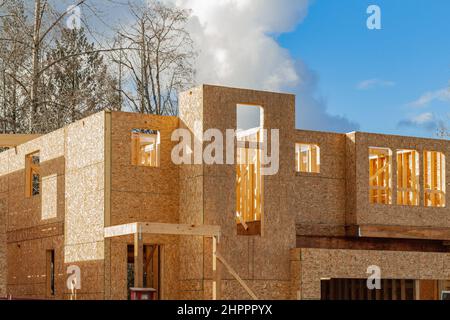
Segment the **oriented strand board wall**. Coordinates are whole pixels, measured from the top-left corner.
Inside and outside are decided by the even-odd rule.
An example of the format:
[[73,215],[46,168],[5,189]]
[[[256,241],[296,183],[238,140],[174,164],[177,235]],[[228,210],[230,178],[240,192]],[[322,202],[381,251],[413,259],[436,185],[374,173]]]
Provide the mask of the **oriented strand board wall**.
[[[225,136],[225,129],[236,129],[236,104],[252,104],[261,105],[264,109],[264,120],[265,128],[280,129],[280,169],[277,175],[264,177],[264,198],[263,236],[237,236],[237,229],[235,221],[235,165],[219,165],[185,166],[181,171],[181,182],[185,178],[190,184],[190,197],[186,197],[186,201],[180,201],[180,208],[187,206],[180,213],[180,218],[187,222],[220,225],[222,233],[218,250],[237,272],[254,290],[259,297],[264,298],[282,299],[289,296],[290,273],[289,250],[295,246],[295,217],[290,210],[287,188],[293,174],[294,158],[293,134],[294,130],[294,96],[292,95],[210,86],[206,85],[182,94],[180,100],[180,120],[193,132],[195,120],[203,120],[203,130],[214,128],[219,129]],[[187,261],[188,271],[186,278],[190,276],[192,281],[185,281],[188,298],[211,298],[211,290],[212,265],[211,258],[211,240],[205,239],[192,244],[182,256],[199,256],[199,250],[203,249],[204,263],[193,258]],[[229,273],[223,270],[223,297],[231,299],[250,298]]]
[[[295,143],[316,144],[320,147],[320,173],[302,173],[295,172],[294,156],[291,151],[286,159],[290,161],[291,173],[287,179],[290,187],[286,190],[287,194],[289,208],[292,213],[296,215],[296,223],[297,235],[302,235],[313,236],[317,235],[330,236],[341,236],[345,234],[346,178],[346,161],[345,146],[346,138],[344,134],[330,133],[310,131],[296,130],[293,140],[292,149],[294,148]],[[281,157],[287,157],[284,153]]]
[[65,238],[65,263],[81,261],[99,260],[104,258],[103,234],[104,222],[104,111],[70,125],[67,128],[66,155],[66,175],[65,179],[66,189]]
[[[149,115],[121,112],[111,112],[111,121],[111,225],[116,225],[135,222],[179,223],[179,168],[171,160],[171,152],[175,143],[171,141],[172,132],[178,128],[179,121],[177,117]],[[177,299],[177,280],[179,268],[177,242],[184,240],[177,237],[163,237],[152,235],[144,235],[144,244],[158,244],[164,247],[164,257],[162,257],[162,271],[163,299]],[[131,135],[132,129],[150,129],[160,131],[161,145],[160,168],[131,165]],[[127,299],[126,278],[127,244],[133,244],[133,240],[130,236],[111,239],[110,249],[110,268],[111,272],[110,281],[106,286],[111,288],[111,299]]]
[[[180,298],[185,299],[203,299],[204,295],[204,275],[203,271],[204,261],[204,241],[202,237],[186,237],[180,244]],[[203,165],[190,164],[180,165],[180,223],[191,224],[204,224],[204,209],[203,205],[204,191],[204,184]],[[203,85],[180,94],[179,103],[180,128],[187,129],[191,132],[191,148],[193,148],[194,141],[199,143],[198,131],[194,137],[194,128],[196,124],[199,132],[203,132]]]
[[[356,213],[354,218],[349,220],[361,225],[369,224],[380,225],[417,226],[442,227],[450,227],[450,199],[449,195],[450,187],[450,148],[450,142],[446,140],[425,139],[417,138],[364,133],[357,132],[355,144],[356,180]],[[368,188],[369,174],[368,147],[387,147],[392,150],[394,157],[392,163],[392,187],[393,193],[392,205],[372,204],[369,203]],[[406,206],[396,205],[396,188],[397,180],[395,154],[397,149],[410,149],[417,150],[419,154],[420,182],[420,201],[419,206]],[[423,150],[443,152],[446,156],[446,207],[440,208],[424,207],[423,176]]]
[[292,289],[292,298],[297,297],[303,299],[320,299],[320,278],[351,278],[368,279],[367,268],[372,265],[380,266],[381,272],[381,278],[392,279],[417,279],[446,280],[450,278],[450,253],[434,253],[390,251],[362,250],[340,250],[318,249],[299,249],[291,250],[291,265],[293,274]]
[[[6,296],[7,290],[7,252],[6,231],[6,222],[7,202],[7,198],[3,192],[0,195],[0,297]],[[2,160],[0,155],[0,157],[0,163]]]
[[[62,258],[64,209],[65,204],[64,191],[64,175],[65,171],[64,156],[64,142],[65,130],[61,129],[1,153],[0,154],[0,256],[7,259],[0,262],[1,266],[0,277],[0,295],[7,293],[16,296],[43,298],[47,296],[45,279],[46,267],[46,250],[55,249],[55,258],[58,274],[62,274],[63,259]],[[45,179],[51,176],[53,188],[42,190],[40,194],[29,198],[25,198],[25,155],[36,151],[40,151],[40,158],[41,176]],[[42,215],[41,201],[44,196],[52,197],[52,207],[45,210],[46,214]],[[56,280],[56,297],[62,298],[63,290],[61,283],[62,279],[59,275]]]
[[67,132],[66,145],[66,174],[65,178],[66,198],[65,229],[64,260],[66,267],[70,265],[76,265],[80,267],[82,280],[81,289],[78,293],[78,299],[98,299],[104,297],[104,258],[105,254],[104,239],[104,213],[105,203],[104,199],[105,185],[104,181],[105,171],[105,135],[105,112],[100,112],[70,125],[66,128]]

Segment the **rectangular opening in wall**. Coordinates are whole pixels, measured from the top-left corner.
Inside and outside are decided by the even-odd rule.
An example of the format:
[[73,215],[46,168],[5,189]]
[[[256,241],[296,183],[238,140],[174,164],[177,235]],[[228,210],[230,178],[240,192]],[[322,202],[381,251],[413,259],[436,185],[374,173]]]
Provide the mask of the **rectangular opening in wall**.
[[367,279],[332,278],[334,279],[321,280],[321,300],[415,300],[416,298],[415,292],[416,288],[415,284],[416,280],[394,279],[385,279],[381,280],[381,285],[380,289],[369,289],[367,285]]
[[295,146],[296,168],[296,172],[316,173],[320,173],[320,147],[315,144],[307,144],[297,143]]
[[25,193],[26,197],[31,197],[40,194],[40,157],[39,152],[35,152],[25,156]]
[[54,296],[55,294],[55,251],[53,250],[47,250],[46,253],[46,260],[47,258],[46,266],[47,272],[46,270],[47,290],[47,295],[50,296]]
[[[151,244],[147,244],[143,246],[143,288],[152,288],[156,290],[154,297],[154,299],[161,299],[161,278],[160,274],[161,266],[161,252],[162,250],[161,245]],[[127,245],[127,278],[128,300],[130,297],[130,288],[134,287],[134,245]]]
[[263,210],[263,177],[261,174],[261,162],[262,152],[261,147],[263,140],[262,128],[264,120],[262,107],[250,105],[237,105],[237,133],[236,133],[238,144],[236,158],[236,213],[237,233],[240,235],[261,235],[261,222]]
[[155,130],[141,129],[133,129],[131,133],[131,149],[132,165],[154,167],[160,167],[160,135],[159,131]]
[[417,151],[413,150],[397,150],[397,205],[411,205],[415,206],[419,205],[419,155]]
[[425,151],[424,154],[424,205],[428,207],[445,207],[446,203],[445,198],[446,193],[445,162],[445,156],[442,152],[430,151]]
[[369,197],[370,203],[387,204],[392,204],[392,183],[391,179],[392,173],[392,151],[388,148],[369,147]]

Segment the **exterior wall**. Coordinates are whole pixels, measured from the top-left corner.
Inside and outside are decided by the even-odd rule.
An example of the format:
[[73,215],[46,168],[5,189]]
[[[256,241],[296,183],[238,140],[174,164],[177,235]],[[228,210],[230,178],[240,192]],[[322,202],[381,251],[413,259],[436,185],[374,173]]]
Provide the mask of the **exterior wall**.
[[[175,143],[171,141],[172,131],[178,128],[178,117],[148,115],[120,112],[111,112],[111,166],[110,217],[105,219],[110,221],[110,226],[136,222],[179,223],[179,167],[173,164],[171,160],[171,152]],[[155,244],[162,245],[164,254],[161,258],[161,280],[164,299],[176,299],[178,292],[178,285],[177,281],[179,265],[178,258],[178,245],[179,237],[165,237],[150,235],[144,235],[144,244]],[[106,284],[106,288],[111,288],[111,299],[126,299],[127,270],[126,266],[127,258],[127,244],[133,244],[133,237],[120,237],[107,241],[109,246],[110,263],[107,267],[110,273],[110,282]],[[136,166],[131,164],[131,129],[151,129],[160,131],[161,143],[160,167],[152,167]]]
[[66,186],[65,238],[64,257],[65,266],[76,265],[80,267],[81,273],[81,289],[77,293],[78,299],[102,299],[104,295],[104,261],[105,253],[104,240],[105,176],[105,112],[101,112],[67,126],[65,149],[66,159],[66,172],[65,176]]
[[[65,163],[64,158],[65,128],[52,133],[6,151],[0,153],[0,191],[1,211],[0,216],[3,221],[3,234],[1,238],[6,242],[6,250],[0,246],[0,255],[5,254],[7,261],[7,268],[1,268],[2,277],[6,276],[7,284],[2,293],[16,296],[43,298],[50,297],[46,287],[46,250],[55,250],[55,280],[56,298],[62,298],[65,275],[63,271],[63,263],[65,188]],[[36,151],[40,151],[40,163],[43,188],[40,194],[29,198],[25,198],[25,155]],[[43,203],[42,197],[46,197]]]
[[[0,153],[0,216],[6,224],[5,230],[0,228],[0,234],[7,241],[7,268],[2,268],[1,280],[7,269],[7,287],[4,293],[10,294],[15,297],[52,298],[62,299],[67,297],[66,280],[66,266],[78,263],[81,267],[82,288],[79,292],[78,298],[103,298],[103,267],[104,249],[103,245],[104,151],[103,145],[104,129],[104,113],[102,112],[72,124],[64,128],[38,138],[9,150]],[[41,187],[40,194],[29,198],[25,197],[25,155],[39,150],[40,155]],[[47,286],[47,261],[46,250],[55,250],[55,295],[51,296]],[[0,258],[4,249],[0,246]]]
[[[6,296],[7,292],[7,251],[6,230],[6,223],[7,201],[7,194],[4,192],[2,192],[0,198],[0,297]],[[1,159],[1,153],[0,156]]]
[[[294,128],[294,96],[292,95],[210,86],[205,85],[182,95],[180,101],[180,120],[193,132],[193,120],[203,120],[203,131],[212,128],[218,129],[225,135],[225,129],[236,129],[236,104],[251,104],[263,106],[264,112],[264,129],[280,129],[280,166],[278,175],[264,177],[264,211],[262,219],[262,236],[238,236],[234,213],[235,207],[235,165],[209,165],[187,166],[181,174],[181,180],[186,179],[193,187],[189,194],[195,193],[195,198],[187,196],[188,211],[179,217],[191,223],[201,223],[221,226],[221,237],[218,249],[220,253],[255,292],[259,298],[283,299],[289,296],[289,288],[290,278],[289,249],[295,247],[295,218],[289,207],[289,200],[286,186],[290,183],[294,165],[294,148],[292,142],[292,135]],[[211,258],[211,241],[203,240],[192,244],[187,257],[198,255],[198,251],[203,252],[204,261],[193,257],[188,265],[194,276],[195,281],[191,280],[187,289],[191,292],[190,297],[202,298],[201,290],[204,298],[211,298],[212,263]],[[227,271],[222,270],[222,297],[230,299],[249,299],[248,295]]]
[[344,134],[329,133],[309,131],[296,130],[293,139],[291,148],[294,148],[295,143],[317,144],[320,148],[321,161],[320,168],[320,173],[309,173],[295,172],[294,154],[290,163],[291,171],[289,179],[290,181],[289,187],[286,191],[289,204],[289,210],[297,217],[295,218],[297,235],[312,236],[343,236],[345,232],[346,192],[346,161],[345,152],[346,138]]
[[[180,298],[185,299],[203,299],[205,294],[204,289],[205,288],[203,267],[205,258],[203,254],[206,240],[201,237],[185,237],[180,244],[180,269],[179,273],[180,281]],[[181,224],[204,224],[204,182],[203,165],[189,164],[180,165],[180,199],[179,197],[180,210],[179,215]],[[192,143],[199,143],[199,134],[203,132],[203,87],[198,87],[180,94],[179,103],[180,129],[181,128],[190,130],[191,134]],[[194,127],[197,123],[198,131],[194,137]],[[210,295],[204,298],[210,298]]]
[[[358,225],[387,225],[410,226],[422,226],[446,228],[450,228],[450,219],[449,192],[446,193],[446,207],[440,208],[424,207],[423,174],[423,150],[443,152],[446,156],[446,189],[450,190],[450,153],[450,142],[445,140],[426,139],[386,135],[364,133],[356,132],[355,137],[354,155],[349,154],[349,157],[354,157],[354,161],[356,165],[356,177],[355,181],[356,189],[355,209],[353,217],[348,219]],[[397,182],[396,163],[394,158],[392,162],[392,186],[393,194],[392,205],[374,204],[369,204],[368,187],[369,176],[368,159],[368,147],[387,147],[391,149],[394,156],[397,149],[413,149],[419,152],[420,184],[420,201],[419,206],[406,206],[396,205],[396,186]]]
[[367,268],[372,265],[380,266],[381,271],[381,278],[388,279],[446,280],[450,279],[450,268],[446,267],[450,264],[450,253],[436,253],[364,250],[344,250],[312,249],[299,248],[291,250],[292,289],[291,298],[308,299],[320,299],[321,293],[320,278],[350,278],[367,279]]

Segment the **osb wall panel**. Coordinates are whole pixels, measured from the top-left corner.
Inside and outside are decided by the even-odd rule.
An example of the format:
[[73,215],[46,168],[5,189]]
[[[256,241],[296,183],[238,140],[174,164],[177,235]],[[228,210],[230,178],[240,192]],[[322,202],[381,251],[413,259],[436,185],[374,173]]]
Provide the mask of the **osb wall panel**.
[[[203,272],[204,260],[204,242],[202,237],[185,237],[180,242],[179,251],[180,255],[179,259],[180,299],[203,299],[204,291],[204,276]],[[204,224],[204,209],[203,205],[204,187],[203,165],[193,163],[191,158],[191,164],[179,165],[180,175],[180,182],[179,215],[180,223],[191,224]],[[180,128],[187,129],[191,132],[191,149],[194,144],[199,142],[198,134],[203,132],[203,86],[199,86],[179,95],[179,106]],[[199,132],[194,132],[196,127]]]
[[[160,259],[161,266],[160,273],[160,277],[162,288],[162,299],[179,299],[179,290],[178,277],[179,272],[178,247],[178,243],[184,240],[176,236],[144,235],[143,240],[144,245],[150,245],[157,244],[161,246],[162,252]],[[122,300],[127,299],[127,245],[133,245],[133,236],[129,236],[112,239],[110,244],[111,260],[110,271],[111,269],[111,299],[118,300]]]
[[450,278],[450,269],[448,266],[450,262],[450,253],[399,252],[387,251],[363,250],[340,250],[318,249],[291,249],[291,259],[293,271],[292,291],[291,296],[297,295],[302,299],[320,299],[320,278],[354,278],[367,279],[367,268],[373,264],[381,268],[381,277],[387,279],[426,279],[445,280]]
[[66,157],[66,174],[65,178],[66,200],[65,227],[65,263],[99,260],[104,259],[104,173],[104,145],[105,115],[103,111],[67,126]]
[[67,288],[67,277],[64,283],[63,298],[67,300],[71,299],[82,300],[100,300],[104,299],[104,259],[100,260],[78,261],[76,262],[64,263],[64,271],[70,266],[78,266],[80,270],[81,285],[81,289],[76,290],[76,297],[72,296],[72,291]]
[[[289,249],[295,247],[295,218],[288,209],[286,192],[281,191],[291,182],[287,177],[293,174],[294,153],[293,142],[294,120],[294,97],[289,95],[219,87],[204,85],[181,95],[180,103],[181,126],[185,126],[193,132],[195,121],[203,120],[203,130],[214,128],[218,129],[225,135],[226,129],[236,129],[236,104],[255,104],[264,107],[264,127],[280,129],[280,169],[277,175],[265,178],[264,183],[265,194],[263,226],[264,235],[251,237],[237,236],[234,213],[235,207],[235,165],[214,165],[182,166],[180,173],[181,184],[191,184],[182,190],[193,188],[186,197],[180,198],[180,219],[190,223],[221,225],[221,235],[219,251],[243,279],[252,283],[258,280],[262,284],[253,288],[260,297],[276,297],[276,293],[270,293],[270,283],[289,283]],[[203,298],[199,293],[203,286],[204,296],[208,294],[208,284],[211,278],[211,239],[192,240],[189,245],[183,244],[185,251],[181,256],[196,256],[201,249],[203,260],[191,258],[185,268],[192,277],[183,282],[185,296],[189,298]],[[221,278],[230,281],[229,290],[234,290],[232,276],[224,270]],[[224,289],[224,296],[248,298],[245,294],[241,296]],[[197,195],[194,199],[188,195]],[[185,198],[188,202],[182,202]]]
[[[172,132],[178,128],[179,120],[175,117],[136,114],[121,112],[111,112],[111,225],[116,225],[135,222],[179,223],[179,168],[171,160],[171,152],[176,143],[171,141]],[[127,299],[127,293],[126,284],[127,272],[127,244],[133,244],[132,237],[113,238],[108,244],[107,251],[110,256],[110,265],[106,268],[110,273],[106,286],[110,288],[110,295],[112,299]],[[133,129],[150,129],[159,131],[161,140],[160,153],[160,167],[154,167],[136,166],[131,164],[131,133]],[[176,299],[178,292],[178,276],[179,266],[177,242],[177,237],[163,237],[144,235],[144,244],[161,244],[164,248],[163,276],[164,299]]]
[[286,192],[286,197],[288,200],[288,206],[292,213],[296,215],[297,233],[311,235],[343,235],[345,226],[346,186],[345,180],[346,170],[345,135],[341,134],[310,131],[296,130],[291,148],[294,149],[295,143],[316,144],[320,147],[320,173],[311,173],[295,172],[295,156],[290,159],[291,175],[285,180],[290,180],[288,186],[281,189]]
[[[33,298],[62,299],[64,295],[66,277],[64,265],[64,259],[63,250],[64,238],[61,234],[57,236],[51,236],[43,238],[30,239],[25,241],[15,241],[8,243],[7,249],[8,261],[8,286],[7,293],[17,298],[23,297],[28,298]],[[55,250],[55,295],[51,296],[47,289],[47,278],[46,274],[47,266],[47,261],[46,254],[47,250]]]
[[[140,221],[148,222],[178,223],[179,188],[178,179],[178,168],[171,160],[171,152],[175,143],[171,141],[172,132],[178,128],[178,118],[172,117],[139,114],[120,112],[112,112],[111,157],[111,224],[114,225]],[[160,167],[135,166],[131,164],[131,135],[132,129],[151,129],[160,131],[161,144]]]
[[0,193],[0,297],[6,296],[7,276],[7,257],[6,236],[6,221],[7,199],[7,195],[4,193]]
[[[356,191],[357,184],[356,183],[357,179],[356,172],[356,134],[357,133],[354,132],[346,134],[345,150],[346,160],[346,213],[345,221],[346,219],[346,225],[352,225],[356,224],[356,207],[357,201],[361,201],[357,197],[358,195]],[[368,196],[366,197],[367,201],[368,201]],[[360,199],[362,200],[366,198]]]
[[[446,208],[440,208],[424,207],[423,176],[423,151],[438,151],[443,152],[446,156],[446,188],[450,190],[450,154],[450,142],[445,140],[426,139],[376,134],[361,133],[357,132],[356,137],[356,195],[357,199],[356,218],[356,223],[361,225],[368,224],[414,226],[450,227],[450,209],[449,202],[450,198],[447,190],[446,198]],[[369,201],[368,182],[369,178],[368,147],[386,147],[391,149],[394,156],[392,163],[392,189],[393,193],[392,205],[370,204]],[[419,206],[408,206],[396,205],[396,187],[397,179],[395,155],[398,149],[410,149],[417,150],[419,154],[420,182],[420,202]]]
[[[64,144],[65,130],[61,129],[9,150],[0,153],[0,296],[10,293],[14,295],[20,294],[38,296],[42,291],[42,284],[38,283],[39,275],[32,275],[33,282],[25,282],[7,287],[7,272],[15,272],[15,266],[19,264],[31,265],[36,261],[32,259],[40,259],[37,255],[46,254],[38,251],[35,258],[30,259],[20,254],[9,254],[11,244],[7,246],[6,242],[22,240],[25,247],[31,244],[26,241],[34,238],[36,234],[35,229],[53,230],[52,224],[64,222]],[[29,198],[25,198],[25,155],[39,150],[40,156],[41,175],[54,177],[52,188],[43,188],[40,194]],[[46,210],[47,214],[51,212],[51,216],[41,215],[41,199],[44,195],[52,197],[52,203],[51,210]],[[41,234],[42,240],[35,240],[43,243],[63,234],[62,228],[57,228],[57,232],[52,231]],[[24,274],[18,274],[17,278],[24,279]],[[44,237],[49,237],[46,241]]]

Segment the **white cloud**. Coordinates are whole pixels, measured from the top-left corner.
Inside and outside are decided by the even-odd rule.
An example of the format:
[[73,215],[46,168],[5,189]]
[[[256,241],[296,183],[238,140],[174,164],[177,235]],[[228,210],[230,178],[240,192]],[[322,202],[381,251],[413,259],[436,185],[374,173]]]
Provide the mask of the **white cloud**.
[[192,9],[192,18],[189,25],[189,30],[200,54],[197,60],[197,83],[203,83],[275,91],[289,91],[297,94],[297,104],[301,113],[297,118],[297,125],[311,129],[349,131],[359,127],[345,118],[329,115],[326,110],[326,104],[315,96],[317,78],[301,61],[295,60],[286,49],[282,48],[272,36],[291,31],[306,17],[308,6],[308,0],[165,0],[187,9]]
[[440,89],[435,91],[431,91],[427,92],[422,95],[416,100],[408,104],[411,106],[418,107],[424,107],[428,105],[432,102],[438,100],[436,101],[441,101],[445,102],[450,101],[450,88],[443,88],[445,89]]
[[390,87],[395,86],[395,82],[391,81],[374,78],[372,79],[370,79],[364,80],[358,83],[356,87],[360,90],[365,90],[370,89],[376,87]]
[[416,115],[412,116],[407,119],[402,120],[398,123],[398,127],[406,127],[419,128],[423,128],[429,131],[433,131],[440,126],[442,121],[441,118],[430,112],[426,112]]

